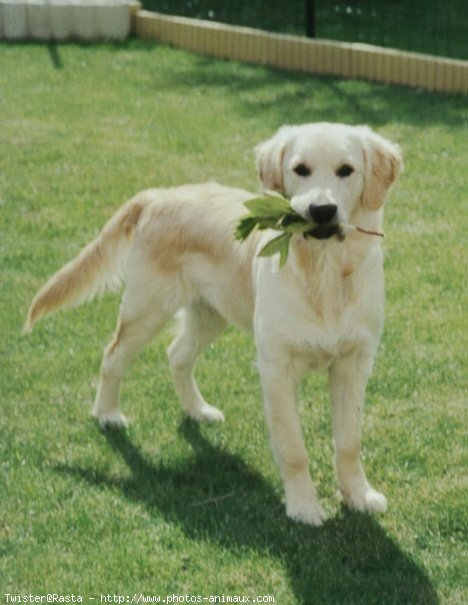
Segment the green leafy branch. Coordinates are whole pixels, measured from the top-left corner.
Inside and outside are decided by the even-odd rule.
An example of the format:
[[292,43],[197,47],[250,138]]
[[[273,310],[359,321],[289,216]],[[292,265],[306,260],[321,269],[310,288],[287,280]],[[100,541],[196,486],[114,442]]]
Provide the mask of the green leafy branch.
[[282,267],[286,262],[288,255],[290,239],[294,233],[312,234],[316,224],[306,220],[294,211],[286,198],[275,195],[269,195],[265,197],[251,200],[244,204],[250,213],[242,217],[236,227],[235,234],[236,239],[244,241],[256,228],[260,230],[270,229],[281,231],[281,234],[269,241],[259,252],[259,256],[269,256],[280,253],[280,266]]

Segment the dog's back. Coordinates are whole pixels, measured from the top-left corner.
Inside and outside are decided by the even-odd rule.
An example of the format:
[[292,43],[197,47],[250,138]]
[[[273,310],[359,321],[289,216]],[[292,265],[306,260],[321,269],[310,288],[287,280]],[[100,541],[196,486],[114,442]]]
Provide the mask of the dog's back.
[[[142,269],[134,264],[128,267],[128,260],[131,255],[135,262],[146,262],[155,272],[183,274],[187,280],[196,275],[207,260],[215,265],[221,261],[235,263],[246,296],[251,295],[250,278],[241,268],[250,261],[252,251],[249,246],[241,246],[232,239],[235,222],[245,209],[242,203],[253,196],[245,190],[226,187],[211,183],[162,189],[150,189],[141,192],[121,207],[105,225],[99,235],[83,249],[77,257],[68,263],[52,276],[35,296],[28,313],[25,332],[30,332],[39,319],[64,307],[77,306],[101,293],[107,288],[113,288],[121,283],[127,272]],[[195,256],[200,263],[196,265],[189,263]]]

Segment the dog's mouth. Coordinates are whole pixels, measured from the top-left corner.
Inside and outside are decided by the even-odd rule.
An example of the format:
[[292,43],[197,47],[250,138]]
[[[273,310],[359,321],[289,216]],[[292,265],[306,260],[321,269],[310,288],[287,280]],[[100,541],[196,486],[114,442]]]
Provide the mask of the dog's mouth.
[[314,228],[304,233],[304,237],[311,237],[320,240],[325,240],[335,236],[341,241],[345,239],[345,233],[343,228],[340,223],[331,223],[329,224],[314,226]]
[[[310,237],[321,240],[325,240],[335,236],[341,241],[345,238],[345,226],[335,218],[330,221],[317,224],[316,222],[304,217],[293,210],[292,212],[281,219],[281,226],[284,228],[293,227],[298,225],[304,237],[305,238]],[[310,230],[307,229],[307,224],[308,222],[311,226]]]

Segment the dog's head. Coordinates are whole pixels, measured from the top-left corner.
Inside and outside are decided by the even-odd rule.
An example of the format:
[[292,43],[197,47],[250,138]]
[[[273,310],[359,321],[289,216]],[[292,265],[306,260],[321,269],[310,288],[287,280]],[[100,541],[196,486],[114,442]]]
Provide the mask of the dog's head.
[[256,147],[256,160],[259,173],[264,189],[282,192],[291,200],[291,207],[304,218],[317,224],[316,237],[327,238],[335,234],[339,223],[349,223],[353,214],[359,209],[375,212],[382,207],[388,191],[402,167],[402,159],[399,147],[375,133],[368,127],[329,123],[318,123],[299,126],[284,126],[270,139]]

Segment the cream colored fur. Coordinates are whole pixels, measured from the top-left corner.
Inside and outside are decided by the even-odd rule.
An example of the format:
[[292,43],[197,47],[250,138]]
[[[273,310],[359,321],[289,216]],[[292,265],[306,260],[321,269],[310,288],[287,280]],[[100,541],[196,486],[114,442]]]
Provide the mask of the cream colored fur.
[[[291,199],[291,206],[306,218],[310,207],[330,203],[337,206],[337,219],[345,226],[346,236],[343,242],[334,236],[323,240],[293,236],[287,265],[280,269],[277,257],[259,258],[257,252],[273,232],[255,232],[243,244],[233,239],[234,224],[245,211],[243,203],[255,195],[212,183],[143,191],[123,206],[105,226],[100,235],[46,283],[32,302],[25,329],[30,330],[38,319],[64,306],[77,305],[127,274],[116,333],[105,351],[93,413],[102,425],[126,425],[119,403],[119,384],[131,360],[179,310],[182,314],[179,332],[168,350],[175,386],[186,413],[197,420],[223,421],[223,413],[203,400],[192,373],[197,356],[229,323],[253,332],[271,442],[285,486],[287,515],[295,519],[318,526],[325,517],[308,472],[308,460],[296,407],[296,383],[311,368],[327,369],[329,377],[337,480],[344,499],[349,506],[360,511],[385,511],[387,499],[368,484],[360,459],[361,421],[364,397],[384,319],[384,284],[380,238],[355,230],[381,231],[384,199],[402,164],[399,148],[366,127],[323,123],[284,127],[256,149],[257,166],[264,188],[280,190]],[[310,174],[298,175],[295,170],[300,163],[310,169]],[[353,169],[351,175],[339,176],[343,164]]]

